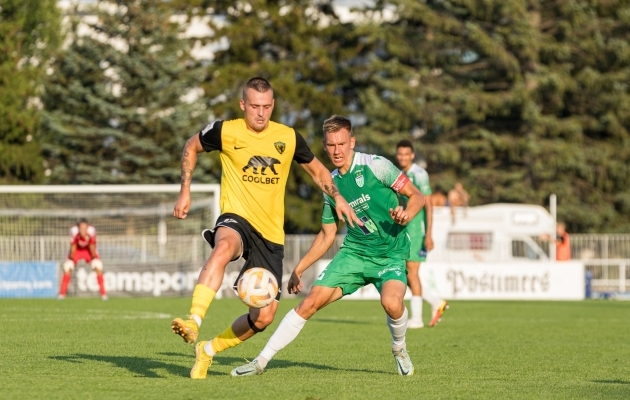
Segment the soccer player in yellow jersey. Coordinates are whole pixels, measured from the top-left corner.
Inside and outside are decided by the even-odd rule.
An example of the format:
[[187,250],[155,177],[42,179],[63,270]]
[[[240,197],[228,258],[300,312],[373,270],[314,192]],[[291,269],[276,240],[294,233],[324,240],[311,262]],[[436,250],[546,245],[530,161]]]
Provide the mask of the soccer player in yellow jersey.
[[[241,272],[254,267],[261,267],[273,272],[281,288],[284,235],[284,198],[286,184],[292,160],[298,161],[325,193],[337,201],[337,214],[352,226],[356,223],[362,225],[352,209],[339,193],[328,170],[313,154],[300,134],[290,127],[269,120],[274,106],[273,90],[267,80],[257,77],[246,82],[240,104],[245,118],[211,123],[187,141],[182,156],[182,173],[180,194],[174,209],[174,217],[185,218],[190,206],[190,186],[198,152],[219,150],[222,167],[221,192],[221,213],[214,229],[202,231],[203,237],[214,249],[202,270],[194,291],[188,320],[177,318],[172,322],[172,330],[188,343],[197,341],[198,331],[207,310],[222,282],[227,264],[242,257],[246,260]],[[198,343],[195,348],[197,357],[191,373],[192,379],[203,379],[216,353],[238,345],[266,328],[273,321],[277,308],[277,301],[261,309],[252,308],[211,341]]]

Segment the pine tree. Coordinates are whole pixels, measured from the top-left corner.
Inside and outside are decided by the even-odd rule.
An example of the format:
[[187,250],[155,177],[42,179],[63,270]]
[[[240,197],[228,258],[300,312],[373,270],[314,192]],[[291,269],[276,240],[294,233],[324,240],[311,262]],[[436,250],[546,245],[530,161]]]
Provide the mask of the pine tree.
[[[185,140],[202,126],[204,118],[198,102],[188,103],[182,98],[198,87],[203,77],[196,63],[190,56],[190,44],[179,36],[185,27],[171,21],[172,12],[168,3],[158,0],[136,0],[121,2],[100,1],[87,11],[97,17],[97,22],[87,22],[72,15],[71,44],[58,54],[42,100],[45,107],[44,130],[46,134],[45,155],[52,170],[49,182],[62,183],[174,183],[180,180],[179,160]],[[78,36],[80,24],[86,24],[92,34]],[[200,167],[198,180],[208,180]]]
[[361,106],[369,118],[365,131],[370,132],[374,146],[390,148],[402,137],[413,136],[427,161],[433,184],[448,189],[458,180],[462,180],[477,204],[496,202],[524,202],[544,205],[552,192],[559,196],[559,213],[573,231],[630,229],[627,216],[629,172],[628,129],[628,47],[625,38],[628,34],[627,1],[602,3],[572,2],[485,1],[481,2],[396,0],[379,2],[365,13],[370,17],[382,15],[383,10],[393,10],[393,18],[373,26],[370,39],[380,49],[371,61],[371,86],[361,94]]
[[0,183],[38,183],[43,177],[43,161],[40,155],[40,144],[39,117],[37,97],[50,55],[59,43],[59,14],[55,0],[3,0],[0,4],[0,66]]

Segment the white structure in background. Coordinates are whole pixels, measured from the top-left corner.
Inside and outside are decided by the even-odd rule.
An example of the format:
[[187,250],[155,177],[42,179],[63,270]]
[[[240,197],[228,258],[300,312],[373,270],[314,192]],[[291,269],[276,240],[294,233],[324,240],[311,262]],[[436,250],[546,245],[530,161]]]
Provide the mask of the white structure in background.
[[452,225],[449,207],[434,207],[433,236],[435,247],[428,255],[427,262],[483,261],[492,262],[531,261],[548,261],[549,257],[541,247],[534,239],[543,234],[554,232],[555,221],[548,211],[541,206],[524,204],[491,204],[464,209],[459,206],[456,210],[456,223]]
[[[423,290],[435,290],[445,299],[510,300],[579,300],[584,298],[585,291],[584,264],[578,261],[562,262],[552,261],[535,239],[552,231],[555,224],[553,217],[543,207],[524,204],[491,204],[482,206],[457,209],[455,225],[451,221],[450,209],[446,207],[434,207],[433,236],[435,247],[421,267]],[[371,284],[347,298],[354,299],[379,299],[378,293]],[[330,260],[321,260],[316,267],[319,273],[327,266]]]

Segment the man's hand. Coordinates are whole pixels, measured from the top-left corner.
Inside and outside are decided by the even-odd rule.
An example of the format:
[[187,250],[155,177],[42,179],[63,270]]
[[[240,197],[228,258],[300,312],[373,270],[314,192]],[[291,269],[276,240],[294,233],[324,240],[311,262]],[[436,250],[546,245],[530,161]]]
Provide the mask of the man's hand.
[[427,251],[431,251],[434,247],[434,243],[431,236],[426,236],[424,242],[425,248]]
[[180,192],[177,202],[175,204],[173,214],[176,218],[183,219],[187,217],[188,212],[190,208],[191,201],[190,200],[190,193],[186,192]]
[[292,273],[287,285],[288,293],[291,294],[296,294],[300,293],[303,287],[303,285],[301,281],[301,273],[298,275],[295,269]]
[[345,220],[350,227],[354,227],[355,222],[360,226],[364,225],[362,221],[358,218],[352,208],[340,194],[335,197],[335,207],[339,220]]
[[409,217],[406,211],[404,210],[402,206],[399,206],[394,209],[390,209],[390,214],[395,223],[404,226],[409,222]]

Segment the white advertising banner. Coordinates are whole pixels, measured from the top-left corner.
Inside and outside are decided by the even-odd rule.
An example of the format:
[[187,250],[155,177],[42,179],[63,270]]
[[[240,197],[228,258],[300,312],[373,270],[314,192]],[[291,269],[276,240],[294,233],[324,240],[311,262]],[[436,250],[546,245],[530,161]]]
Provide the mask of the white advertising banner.
[[[422,263],[421,276],[424,290],[433,290],[443,298],[450,300],[581,300],[585,298],[585,276],[583,263],[576,261],[566,262],[471,262],[467,263],[433,262]],[[352,299],[378,299],[379,295],[372,284],[345,298]],[[327,266],[330,260],[320,260],[316,267],[320,272]],[[406,298],[411,297],[408,289]]]

